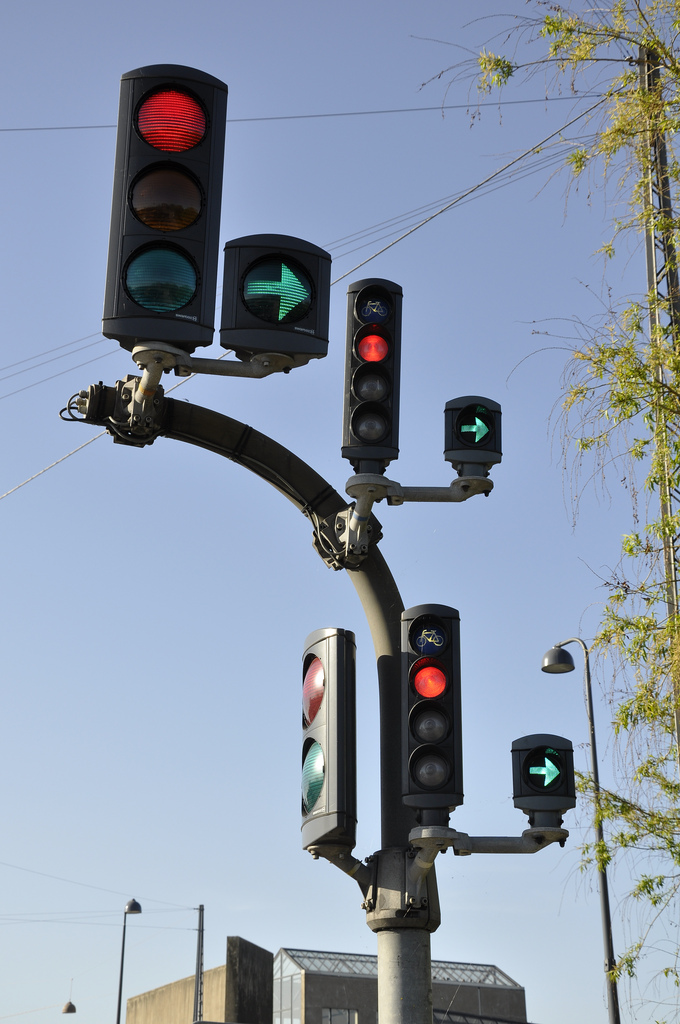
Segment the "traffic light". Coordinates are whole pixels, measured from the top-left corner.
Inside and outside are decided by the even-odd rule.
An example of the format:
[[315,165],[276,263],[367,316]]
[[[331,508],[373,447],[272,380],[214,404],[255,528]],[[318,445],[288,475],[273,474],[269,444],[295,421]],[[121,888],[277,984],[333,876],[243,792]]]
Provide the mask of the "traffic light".
[[281,353],[291,357],[294,365],[303,365],[311,359],[326,356],[328,347],[331,257],[326,251],[311,243],[289,236],[273,234],[260,234],[235,239],[225,244],[224,278],[220,343],[225,348],[233,350],[238,358],[248,362],[253,355],[263,353]]
[[355,472],[383,472],[389,463],[398,457],[400,366],[401,352],[402,288],[398,285],[384,279],[364,279],[349,285],[348,294],[342,456],[350,460]]
[[303,696],[302,797],[302,844],[304,849],[320,845],[333,845],[353,849],[356,841],[356,753],[355,726],[355,635],[344,629],[327,628],[315,631],[307,637],[303,658]]
[[445,459],[450,462],[461,476],[470,475],[487,476],[491,466],[501,462],[502,457],[501,442],[501,408],[499,404],[489,399],[477,396],[467,396],[448,401],[445,407]]
[[570,740],[552,734],[536,734],[519,738],[512,743],[513,789],[514,806],[523,810],[529,817],[530,825],[558,827],[562,825],[562,814],[576,805],[572,744]]
[[102,331],[105,337],[116,339],[125,350],[149,342],[165,343],[191,353],[197,346],[210,345],[213,339],[227,98],[227,85],[205,73],[178,65],[152,65],[122,75],[116,151],[111,225]]
[[460,653],[460,626],[458,610],[449,607],[433,604],[416,606],[403,612],[401,617],[402,699],[402,794],[405,805],[423,809],[452,809],[463,803]]

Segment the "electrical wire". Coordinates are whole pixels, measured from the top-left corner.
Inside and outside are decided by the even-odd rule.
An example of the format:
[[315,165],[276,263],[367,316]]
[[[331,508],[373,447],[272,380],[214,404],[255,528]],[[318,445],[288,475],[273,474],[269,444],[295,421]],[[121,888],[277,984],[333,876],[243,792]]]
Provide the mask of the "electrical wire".
[[[83,351],[97,345],[101,344],[109,339],[101,338],[98,341],[92,342],[79,348],[73,349],[69,352],[63,353],[57,356],[44,360],[36,366],[29,367],[25,367],[19,370],[17,370],[4,376],[0,376],[0,382],[25,373],[30,372],[40,366],[47,365],[47,364],[67,357],[74,353]],[[8,395],[3,397],[9,397]]]
[[[524,170],[515,168],[502,180],[474,195],[458,192],[404,214],[380,223],[339,240],[335,243],[327,243],[324,248],[333,250],[334,259],[342,258],[393,235],[395,231],[387,231],[383,234],[373,238],[381,227],[391,225],[396,228],[396,224],[407,222],[432,209],[438,209],[443,203],[459,200],[461,206],[483,195],[487,195],[506,187],[511,183],[522,180],[541,171],[563,165],[564,153],[552,153]],[[354,241],[358,242],[365,238],[370,240],[338,253],[333,249],[333,245],[349,245]],[[572,144],[566,143],[572,148]]]
[[20,1016],[27,1015],[34,1013],[59,1007],[62,1004],[58,1003],[59,1004],[52,1004],[48,1006],[22,1011],[12,1014],[4,1015],[0,1016],[0,1020],[5,1020]]
[[558,129],[552,132],[542,140],[513,159],[502,167],[443,206],[434,213],[428,216],[374,253],[331,282],[335,284],[347,277],[413,233],[479,190],[518,163],[538,151],[557,135],[559,135],[576,122],[590,113],[603,104],[605,97],[582,112]]
[[79,364],[75,367],[71,367],[50,376],[34,382],[16,390],[0,396],[0,401],[13,396],[40,384],[47,382],[81,367],[116,353],[120,350],[113,349],[109,352],[98,356]]
[[[104,430],[79,446],[33,475],[12,488],[0,496],[1,500],[28,484],[59,464],[86,447],[90,444],[107,434],[107,430]],[[171,387],[167,389],[166,394],[168,394],[188,381],[194,378],[197,374],[193,374],[184,377]],[[217,358],[221,359],[224,358],[231,353],[231,349]],[[85,422],[73,416],[72,416],[73,422]],[[15,865],[3,865],[5,866],[16,867]],[[3,863],[4,862],[0,862],[0,867]]]
[[[458,192],[427,203],[380,222],[324,244],[323,248],[331,251],[335,260],[341,259],[362,248],[392,236],[393,231],[388,230],[374,238],[380,229],[392,227],[396,230],[398,225],[409,222],[427,212],[439,209],[441,205],[462,197],[464,193]],[[563,159],[563,151],[549,154],[522,170],[514,168],[496,184],[480,191],[479,195],[469,196],[461,201],[461,205],[483,195],[487,195],[529,176],[554,167],[558,167]],[[59,351],[95,337],[95,333],[37,354],[0,368],[0,373]],[[19,373],[25,373],[61,358],[65,358],[70,352],[49,359],[0,378],[0,382]],[[100,337],[97,341],[77,349],[70,349],[74,353],[104,342],[106,339]],[[55,379],[51,376],[29,384],[26,389]],[[20,391],[14,391],[0,397],[0,399],[13,396]],[[571,147],[576,144],[566,140],[560,140],[566,146]],[[80,363],[70,369],[78,369],[88,363]],[[352,244],[363,239],[368,239],[361,245]],[[112,348],[111,353],[119,350]]]
[[[374,116],[393,114],[415,113],[451,110],[467,110],[485,107],[493,107],[565,101],[575,102],[576,99],[585,99],[604,95],[587,93],[577,97],[571,96],[543,97],[514,100],[484,101],[462,104],[443,104],[431,106],[372,110],[316,113],[317,114],[278,115],[238,118],[227,118],[227,124],[296,120],[337,118],[339,117]],[[115,129],[117,124],[100,124],[96,125],[88,125],[20,127],[10,127],[0,128],[1,133],[23,132]]]
[[[75,885],[113,894],[128,898],[130,894],[79,881],[67,878],[5,862],[0,862],[0,866],[9,868]],[[158,903],[180,910],[192,910],[196,908],[154,899],[147,896],[141,896],[145,902]]]
[[[538,152],[549,142],[581,119],[594,111],[609,97],[601,96],[597,102],[578,114],[538,143],[526,150],[484,179],[456,196],[431,214],[427,216],[371,255],[331,282],[331,286],[336,284],[422,227],[453,207],[479,192],[491,182],[499,178],[526,158]],[[0,496],[1,500],[45,473],[106,433],[103,431],[83,444]],[[71,371],[74,367],[66,370],[14,392],[0,396],[0,400]],[[195,375],[191,375],[178,382],[177,387]],[[96,361],[100,356],[81,365]],[[222,358],[229,353],[224,353]]]
[[51,355],[52,353],[79,343],[84,341],[88,341],[92,338],[96,337],[101,333],[98,331],[83,337],[61,345],[52,348],[7,365],[0,368],[0,373],[4,373],[7,370],[42,357],[46,355]]

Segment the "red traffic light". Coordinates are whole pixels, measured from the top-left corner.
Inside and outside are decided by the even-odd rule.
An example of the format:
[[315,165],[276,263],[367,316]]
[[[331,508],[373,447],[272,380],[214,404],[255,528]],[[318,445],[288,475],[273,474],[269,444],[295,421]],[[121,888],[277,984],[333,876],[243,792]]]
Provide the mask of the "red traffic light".
[[383,473],[390,462],[398,457],[399,390],[402,295],[402,288],[393,282],[377,278],[358,281],[348,287],[348,294],[342,456],[349,459],[356,473]]
[[384,360],[388,354],[389,348],[388,342],[383,336],[376,334],[367,334],[360,339],[357,343],[357,352],[361,359],[367,362],[380,362]]
[[325,688],[325,680],[323,664],[319,657],[314,657],[306,669],[303,681],[303,720],[305,728],[314,721],[322,702]]
[[430,603],[405,610],[401,617],[402,683],[401,722],[402,752],[402,798],[405,805],[433,812],[430,823],[448,824],[448,812],[463,802],[463,783],[459,638],[459,614],[454,608]]
[[436,698],[442,695],[446,689],[447,681],[446,674],[442,667],[435,661],[431,659],[423,659],[415,663],[412,670],[412,683],[415,690],[422,698]]
[[206,130],[206,115],[200,103],[187,93],[173,88],[166,88],[154,92],[143,100],[137,115],[137,125],[139,133],[143,139],[155,148],[167,152],[183,152],[196,146],[204,137]]

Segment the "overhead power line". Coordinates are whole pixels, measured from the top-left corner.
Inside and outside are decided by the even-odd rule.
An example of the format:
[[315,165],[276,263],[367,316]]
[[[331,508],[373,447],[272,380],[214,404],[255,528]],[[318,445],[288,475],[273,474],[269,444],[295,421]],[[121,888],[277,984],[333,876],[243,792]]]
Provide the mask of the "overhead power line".
[[492,181],[529,156],[537,152],[551,140],[562,133],[577,121],[589,114],[602,104],[607,97],[603,97],[594,104],[577,115],[558,129],[552,132],[542,140],[516,157],[484,179],[462,193],[436,211],[425,218],[333,281],[332,284],[336,284],[419,229]]
[[[574,102],[579,99],[588,99],[603,95],[587,93],[579,96],[542,97],[516,100],[492,101],[484,101],[477,103],[455,104],[445,104],[430,106],[356,111],[328,112],[305,114],[276,115],[239,118],[227,118],[227,124],[277,121],[366,116],[379,116],[383,115],[443,111],[450,110],[475,110],[482,107],[493,107],[567,101]],[[0,128],[0,132],[66,131],[83,130],[114,129],[117,124],[95,124],[91,125],[72,125]]]
[[[333,286],[369,262],[443,213],[479,192],[493,181],[497,182],[505,174],[527,157],[537,153],[557,136],[559,136],[575,123],[599,107],[608,96],[600,95],[597,102],[578,114],[538,143],[526,150],[484,179],[466,190],[445,201],[443,205],[404,232],[342,275],[330,283]],[[3,494],[0,495],[1,500],[32,481],[102,436],[107,432],[103,431],[82,445],[70,452]],[[416,208],[411,214],[407,213],[351,235],[338,239],[338,243],[347,242],[351,239],[358,240],[388,224],[395,224],[414,213],[419,213],[425,209],[431,208],[433,204],[428,203],[426,207]],[[178,382],[169,390],[173,390],[192,378],[194,374]],[[293,116],[322,116],[320,115],[290,115]],[[355,248],[364,248],[369,242]],[[34,385],[27,385],[22,391]],[[549,162],[543,157],[543,163]],[[520,102],[536,102],[534,101],[516,101]],[[354,250],[349,250],[345,255]],[[229,353],[224,353],[223,357]],[[11,396],[7,395],[0,398]],[[97,360],[88,360],[92,362]],[[61,371],[65,373],[70,371]],[[48,380],[53,378],[44,378]],[[497,183],[496,187],[500,187]],[[62,374],[54,374],[58,376]]]

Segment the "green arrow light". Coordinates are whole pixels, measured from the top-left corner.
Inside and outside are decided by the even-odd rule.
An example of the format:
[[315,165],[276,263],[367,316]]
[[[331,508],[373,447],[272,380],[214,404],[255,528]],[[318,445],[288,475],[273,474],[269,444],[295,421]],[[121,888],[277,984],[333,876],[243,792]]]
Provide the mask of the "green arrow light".
[[560,769],[548,757],[544,757],[544,766],[534,766],[529,768],[529,775],[544,775],[544,786],[547,787],[560,775]]
[[287,318],[291,312],[304,303],[308,305],[310,298],[310,289],[291,267],[281,260],[279,279],[247,279],[244,290],[245,297],[250,300],[271,297],[278,297],[279,301],[276,319],[280,322]]
[[466,432],[474,433],[474,443],[477,444],[489,433],[489,427],[476,415],[474,424],[470,423],[461,425],[461,433]]

